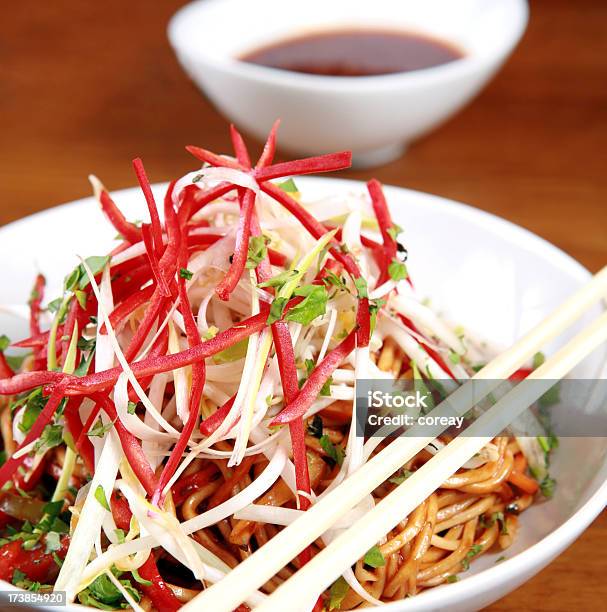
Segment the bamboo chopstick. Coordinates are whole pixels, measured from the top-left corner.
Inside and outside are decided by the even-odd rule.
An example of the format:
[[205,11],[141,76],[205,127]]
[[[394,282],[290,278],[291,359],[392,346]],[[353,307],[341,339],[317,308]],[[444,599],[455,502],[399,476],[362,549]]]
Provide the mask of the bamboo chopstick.
[[[230,612],[246,599],[247,594],[259,588],[308,545],[319,537],[339,519],[342,514],[352,508],[444,430],[437,426],[430,436],[412,437],[420,432],[413,429],[408,435],[398,438],[357,470],[340,485],[316,503],[297,520],[280,532],[255,553],[243,561],[220,581],[204,591],[184,606],[184,610],[210,609],[216,612]],[[605,267],[583,287],[571,296],[542,322],[511,347],[493,360],[472,378],[473,381],[486,380],[481,396],[478,383],[472,386],[466,384],[459,388],[432,411],[433,415],[452,415],[454,407],[461,415],[495,388],[501,379],[506,379],[528,360],[544,345],[567,328],[584,312],[602,298],[607,297],[607,267]]]
[[[607,341],[607,312],[591,324],[529,376],[526,380],[540,381],[530,385],[522,382],[482,415],[467,429],[413,474],[347,530],[342,533],[291,578],[284,583],[259,606],[254,608],[260,612],[281,612],[286,609],[296,610],[289,602],[302,601],[319,594],[348,568],[360,558],[392,528],[437,489],[448,478],[514,420],[530,405],[536,401],[554,384],[554,380],[561,379],[583,359],[601,344]],[[489,430],[493,435],[486,435]]]

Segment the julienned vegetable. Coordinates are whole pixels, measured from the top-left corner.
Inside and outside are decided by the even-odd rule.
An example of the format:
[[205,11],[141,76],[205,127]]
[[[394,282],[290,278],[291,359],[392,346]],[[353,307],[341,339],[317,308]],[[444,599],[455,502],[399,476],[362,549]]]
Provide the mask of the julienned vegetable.
[[[102,609],[174,610],[222,576],[365,462],[378,444],[356,436],[353,409],[355,379],[378,376],[411,378],[417,388],[445,393],[487,358],[478,344],[453,329],[416,296],[406,265],[407,251],[401,243],[403,230],[393,223],[380,182],[369,181],[365,199],[345,193],[329,201],[307,202],[294,175],[341,170],[351,164],[348,152],[274,164],[278,121],[255,164],[238,130],[230,128],[235,157],[218,155],[200,147],[186,147],[204,165],[170,183],[163,197],[151,187],[141,159],[132,162],[150,222],[130,222],[98,178],[90,177],[96,198],[118,235],[114,250],[89,257],[66,276],[61,296],[46,296],[44,276],[37,276],[30,298],[30,336],[12,345],[32,351],[21,363],[4,358],[11,341],[0,337],[0,423],[5,451],[0,466],[0,577],[26,589],[64,589],[69,599]],[[481,553],[510,543],[518,515],[540,493],[548,497],[555,486],[546,469],[555,438],[542,429],[523,443],[505,434],[489,445],[382,542],[375,546],[326,593],[312,593],[309,604],[316,609],[345,609],[401,597],[452,579]],[[373,493],[382,498],[423,464],[437,448],[430,446]],[[319,546],[314,543],[284,571],[288,573],[308,562]],[[349,525],[368,507],[362,504],[342,519]],[[256,592],[247,603],[252,606],[262,600],[263,592]]]

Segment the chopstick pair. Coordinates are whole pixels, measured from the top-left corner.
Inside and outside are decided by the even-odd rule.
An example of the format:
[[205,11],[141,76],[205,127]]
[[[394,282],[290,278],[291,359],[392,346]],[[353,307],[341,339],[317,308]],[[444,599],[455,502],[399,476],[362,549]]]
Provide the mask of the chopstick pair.
[[[532,385],[517,386],[472,424],[466,431],[466,437],[459,436],[386,497],[372,510],[339,536],[272,594],[257,609],[267,612],[271,610],[306,609],[308,600],[319,593],[360,558],[397,523],[435,490],[493,437],[481,436],[489,425],[505,427],[546,390],[540,383]],[[352,508],[442,432],[438,427],[429,435],[417,437],[415,428],[390,444],[314,505],[293,523],[281,531],[260,549],[241,563],[222,579],[192,600],[184,609],[210,609],[217,612],[233,610],[254,590],[260,587],[300,552],[333,525],[342,514]],[[510,348],[494,359],[470,380],[459,388],[431,412],[436,415],[463,414],[531,358],[540,348],[565,330],[591,306],[607,295],[607,266],[541,323]],[[546,379],[546,385],[551,386],[555,378],[561,378],[598,346],[607,340],[607,313],[598,319],[549,359],[528,378],[538,380]],[[480,394],[478,380],[484,381]],[[506,414],[505,405],[512,411]]]

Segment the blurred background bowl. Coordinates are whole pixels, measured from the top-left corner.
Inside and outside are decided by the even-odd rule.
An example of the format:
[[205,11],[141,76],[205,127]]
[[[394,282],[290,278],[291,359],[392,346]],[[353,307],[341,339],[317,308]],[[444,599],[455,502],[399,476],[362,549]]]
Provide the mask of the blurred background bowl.
[[[170,41],[182,66],[192,79],[226,117],[258,138],[263,139],[276,118],[282,118],[281,143],[288,151],[309,155],[348,149],[353,151],[355,165],[361,167],[379,165],[399,156],[410,141],[427,132],[455,113],[471,100],[496,72],[514,48],[525,30],[528,17],[527,3],[523,0],[420,0],[404,2],[389,0],[309,0],[304,3],[285,3],[280,0],[201,0],[183,7],[171,20],[168,31]],[[240,61],[242,55],[268,44],[318,30],[372,27],[426,34],[456,45],[464,51],[464,57],[447,64],[411,72],[365,77],[322,76],[274,69]]]

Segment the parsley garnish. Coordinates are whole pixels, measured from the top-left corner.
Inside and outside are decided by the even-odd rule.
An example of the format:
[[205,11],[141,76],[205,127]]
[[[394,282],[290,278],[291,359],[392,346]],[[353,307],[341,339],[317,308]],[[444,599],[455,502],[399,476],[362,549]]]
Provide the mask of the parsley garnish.
[[179,274],[181,279],[190,280],[193,278],[193,272],[185,268],[180,268]]

